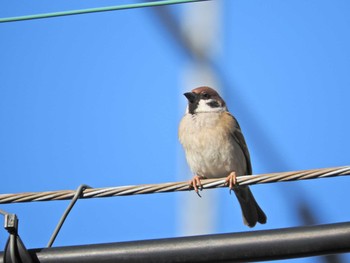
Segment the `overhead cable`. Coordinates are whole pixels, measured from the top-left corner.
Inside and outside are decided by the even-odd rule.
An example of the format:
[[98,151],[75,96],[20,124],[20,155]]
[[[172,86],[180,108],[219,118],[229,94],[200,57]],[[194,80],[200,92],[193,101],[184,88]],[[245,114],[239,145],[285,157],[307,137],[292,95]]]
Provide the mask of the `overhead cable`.
[[[252,262],[281,259],[304,257],[328,254],[350,252],[350,222],[323,225],[266,230],[221,234],[171,238],[101,244],[74,246],[33,249],[28,250],[35,262],[46,263],[56,262],[65,263],[74,263],[78,262],[93,263],[101,262],[108,263],[118,262],[137,263],[149,262],[166,263],[195,262],[199,263],[210,262]],[[3,253],[0,253],[0,263],[6,263],[3,259]]]
[[[324,178],[339,176],[350,175],[350,166],[343,166],[341,167],[327,168],[307,170],[295,171],[255,175],[241,176],[237,177],[237,185],[249,185],[291,181]],[[182,191],[189,191],[189,182],[169,182],[171,183],[150,184],[130,186],[109,187],[101,188],[88,188],[83,191],[80,197],[81,199],[88,198],[95,198],[143,194],[160,193]],[[58,190],[60,191],[37,192],[33,192],[13,194],[0,194],[0,204],[43,201],[60,200],[68,200],[73,198],[76,193],[76,190]],[[202,179],[202,189],[206,189],[227,187],[225,182],[227,178],[217,178],[213,179]]]
[[32,15],[3,18],[0,18],[0,23],[20,21],[38,19],[57,17],[64,16],[76,15],[92,13],[113,11],[138,8],[151,7],[162,6],[167,5],[187,3],[198,2],[211,1],[209,0],[165,0],[161,1],[155,1],[142,3],[130,4],[120,5],[114,6],[102,7],[86,9],[74,10],[57,12]]

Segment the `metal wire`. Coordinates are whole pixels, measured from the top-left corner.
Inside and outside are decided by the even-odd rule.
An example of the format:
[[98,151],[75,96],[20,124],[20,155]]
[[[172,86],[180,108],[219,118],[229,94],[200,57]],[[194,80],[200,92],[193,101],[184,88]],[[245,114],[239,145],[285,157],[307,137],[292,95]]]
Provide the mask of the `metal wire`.
[[[286,172],[245,176],[238,176],[237,181],[238,185],[249,185],[291,181],[324,178],[339,176],[350,175],[350,166],[343,166],[341,167],[327,168]],[[182,191],[186,191],[190,190],[188,182],[169,182],[171,183],[152,184],[101,188],[93,188],[85,189],[80,199],[89,198],[96,198],[131,195],[173,192]],[[58,191],[39,192],[12,194],[0,194],[0,204],[28,202],[40,201],[65,200],[72,199],[77,191],[74,190],[62,190]],[[218,178],[214,179],[203,179],[202,182],[203,189],[219,188],[226,187],[225,182],[225,178]]]
[[4,216],[9,215],[7,214],[10,214],[5,211],[0,209],[0,214],[2,214]]
[[60,219],[47,245],[47,247],[51,247],[55,240],[59,232],[69,213],[75,204],[77,200],[81,197],[82,194],[85,189],[90,188],[90,186],[83,184],[79,186],[77,190],[76,190],[72,200]]
[[0,18],[0,23],[9,22],[38,19],[49,18],[63,16],[83,14],[100,12],[113,11],[127,9],[139,8],[146,7],[151,7],[167,5],[176,4],[196,2],[209,1],[210,0],[165,0],[163,1],[156,1],[143,3],[131,4],[121,5],[115,6],[103,7],[87,9],[75,10],[58,12],[32,15],[13,17],[4,18]]

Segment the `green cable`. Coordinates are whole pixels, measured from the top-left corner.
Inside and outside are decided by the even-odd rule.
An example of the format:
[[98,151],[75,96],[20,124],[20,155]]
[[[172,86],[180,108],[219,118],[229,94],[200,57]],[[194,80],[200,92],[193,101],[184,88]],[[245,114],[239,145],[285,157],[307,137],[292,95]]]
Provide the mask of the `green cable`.
[[120,5],[116,6],[104,7],[77,10],[49,13],[33,15],[13,17],[4,18],[0,18],[0,23],[9,22],[38,19],[55,17],[73,15],[100,12],[112,11],[119,10],[136,8],[151,7],[175,4],[195,2],[208,1],[210,0],[166,0],[164,1],[156,1],[143,3],[133,4]]

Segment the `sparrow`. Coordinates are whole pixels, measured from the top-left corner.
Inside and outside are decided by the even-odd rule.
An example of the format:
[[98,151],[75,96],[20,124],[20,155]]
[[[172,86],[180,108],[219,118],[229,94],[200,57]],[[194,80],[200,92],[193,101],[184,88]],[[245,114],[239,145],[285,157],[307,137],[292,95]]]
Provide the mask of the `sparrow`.
[[200,180],[206,178],[215,178],[226,177],[226,183],[235,194],[241,207],[244,224],[250,227],[254,227],[257,222],[265,225],[267,217],[256,201],[249,187],[247,186],[240,186],[236,184],[236,176],[252,175],[252,167],[249,152],[243,135],[240,127],[235,117],[229,112],[225,102],[215,90],[206,86],[201,86],[183,94],[188,100],[186,112],[180,122],[178,135],[185,152],[187,162],[194,175],[193,179],[189,183],[191,188],[194,188],[197,194],[202,185]]

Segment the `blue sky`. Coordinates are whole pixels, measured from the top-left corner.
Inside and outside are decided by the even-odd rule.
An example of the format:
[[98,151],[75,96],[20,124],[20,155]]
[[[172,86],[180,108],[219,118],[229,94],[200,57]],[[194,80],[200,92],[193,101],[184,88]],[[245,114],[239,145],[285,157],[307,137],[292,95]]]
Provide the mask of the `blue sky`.
[[[177,137],[177,127],[185,106],[183,74],[191,61],[181,50],[152,9],[134,9],[121,11],[0,24],[0,157],[1,193],[14,193],[70,189],[75,189],[82,183],[95,187],[117,186],[167,182],[190,178]],[[254,173],[261,173],[348,165],[349,134],[350,38],[348,33],[350,22],[348,1],[290,1],[239,1],[217,0],[221,10],[220,51],[211,58],[216,67],[223,94],[230,110],[239,120],[250,150]],[[63,246],[180,236],[179,216],[183,201],[193,192],[126,197],[80,200],[69,216],[56,241],[55,246]],[[303,225],[297,213],[299,205],[308,203],[319,224],[349,221],[350,213],[346,208],[349,178],[339,178],[254,186],[253,192],[268,216],[268,223],[255,229],[271,229]],[[20,235],[28,248],[44,247],[68,202],[62,201],[49,202],[2,205],[0,209],[17,214],[20,220]],[[117,1],[1,1],[0,6],[0,17],[15,16],[121,4]],[[212,233],[251,231],[242,225],[240,211],[226,189],[215,190],[218,201],[213,209],[218,220]],[[187,5],[178,5],[170,7],[178,22],[182,21]],[[4,247],[7,234],[4,229],[0,234],[0,250]],[[187,4],[200,7],[206,3]],[[319,262],[316,257],[307,262]]]

